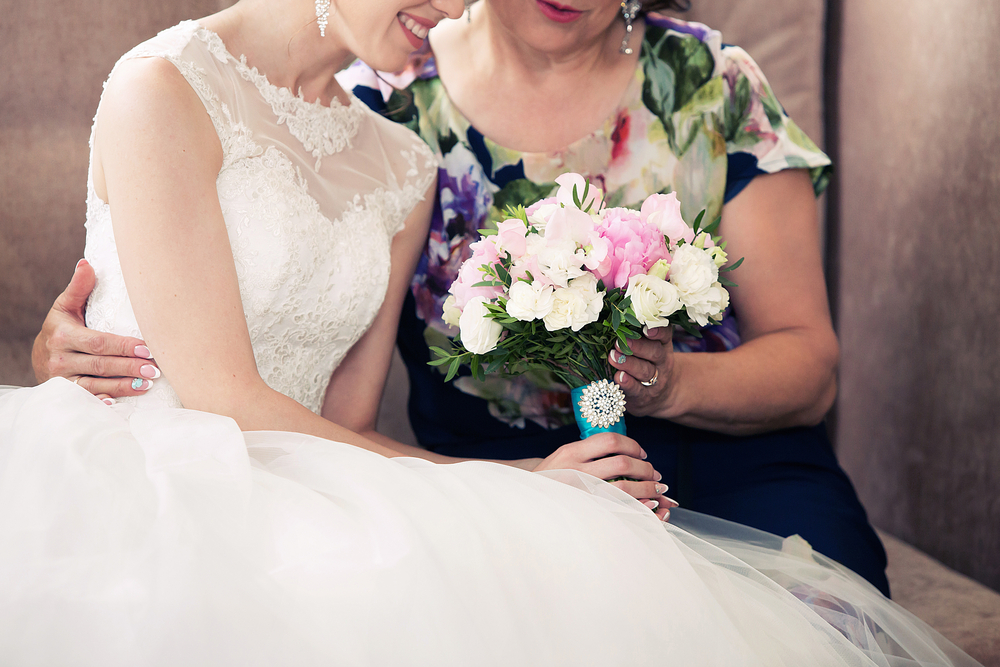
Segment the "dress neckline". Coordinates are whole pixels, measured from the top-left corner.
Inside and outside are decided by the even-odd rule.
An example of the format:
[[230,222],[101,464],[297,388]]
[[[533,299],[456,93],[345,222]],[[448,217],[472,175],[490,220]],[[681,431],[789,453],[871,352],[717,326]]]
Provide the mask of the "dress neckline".
[[289,88],[272,84],[264,73],[248,65],[245,54],[237,57],[230,52],[219,35],[196,21],[190,21],[196,35],[206,46],[211,54],[221,62],[230,64],[242,78],[255,86],[264,100],[269,104],[279,124],[286,124],[290,132],[316,159],[316,170],[320,168],[323,157],[333,155],[347,148],[360,129],[362,120],[368,113],[368,107],[350,91],[346,91],[349,100],[346,105],[334,96],[329,106],[317,101],[310,102],[304,99],[301,90],[296,94]]

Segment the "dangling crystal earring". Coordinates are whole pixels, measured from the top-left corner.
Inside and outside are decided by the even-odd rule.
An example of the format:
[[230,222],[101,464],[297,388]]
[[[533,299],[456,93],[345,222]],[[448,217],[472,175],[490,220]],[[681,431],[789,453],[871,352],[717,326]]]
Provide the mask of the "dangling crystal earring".
[[465,0],[465,6],[467,21],[467,23],[471,24],[471,8],[473,0]]
[[620,53],[626,55],[632,55],[633,49],[627,45],[633,29],[633,21],[637,16],[642,6],[641,0],[622,0],[621,5],[622,14],[625,22],[626,32],[620,48]]
[[330,0],[315,0],[315,7],[318,25],[320,30],[321,37],[325,37],[325,33],[329,20],[329,13],[331,4]]

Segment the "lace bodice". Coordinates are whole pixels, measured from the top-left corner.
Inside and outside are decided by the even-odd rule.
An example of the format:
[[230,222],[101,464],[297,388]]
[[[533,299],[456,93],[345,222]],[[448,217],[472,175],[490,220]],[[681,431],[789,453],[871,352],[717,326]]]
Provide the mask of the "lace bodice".
[[[246,318],[259,372],[268,385],[318,413],[330,375],[373,320],[383,300],[389,277],[391,240],[431,182],[436,169],[435,157],[416,135],[376,114],[353,96],[349,105],[310,103],[288,90],[271,85],[265,76],[230,54],[218,36],[190,20],[170,29],[127,53],[122,60],[156,55],[173,63],[200,97],[218,133],[223,150],[223,165],[217,179],[218,193],[230,239]],[[86,259],[93,265],[99,281],[86,309],[89,328],[142,338],[127,294],[114,240],[109,206],[98,198],[91,183],[88,192]],[[138,406],[181,406],[166,377],[161,377],[147,395],[131,400]]]

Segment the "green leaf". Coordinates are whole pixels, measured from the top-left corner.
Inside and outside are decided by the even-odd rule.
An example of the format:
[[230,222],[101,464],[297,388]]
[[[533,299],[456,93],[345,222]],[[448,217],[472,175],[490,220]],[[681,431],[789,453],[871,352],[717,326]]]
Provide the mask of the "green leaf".
[[503,281],[504,286],[509,286],[511,282],[511,278],[509,273],[505,267],[502,264],[498,263],[495,265],[498,277]]
[[444,381],[447,383],[453,379],[458,372],[461,362],[461,357],[457,357],[453,359],[453,360],[449,368]]
[[740,258],[739,260],[732,264],[724,268],[720,269],[720,272],[726,272],[734,270],[740,266],[743,262],[745,258]]
[[695,220],[692,226],[695,233],[697,235],[700,229],[700,226],[706,212],[707,211],[703,209],[698,215]]
[[[707,233],[712,234],[717,230],[721,222],[721,215],[715,218],[711,223],[703,228],[702,231]],[[704,215],[704,210],[701,214]]]
[[493,228],[485,228],[477,230],[483,237],[495,235],[498,233],[498,230]]
[[451,361],[451,357],[444,357],[435,360],[429,361],[427,365],[436,366],[440,366]]
[[495,281],[482,281],[472,285],[472,287],[506,287],[503,283]]

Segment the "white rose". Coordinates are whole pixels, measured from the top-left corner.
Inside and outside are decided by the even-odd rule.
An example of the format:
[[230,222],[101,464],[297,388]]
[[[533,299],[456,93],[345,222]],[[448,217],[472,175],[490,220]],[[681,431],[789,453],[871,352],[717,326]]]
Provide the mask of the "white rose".
[[570,282],[567,288],[554,289],[552,310],[543,320],[547,330],[554,331],[570,327],[573,331],[579,331],[583,326],[597,320],[603,307],[604,292],[597,291],[597,281],[593,274],[588,273]]
[[669,281],[677,288],[681,300],[684,305],[689,307],[702,301],[705,297],[706,291],[718,281],[718,269],[711,254],[704,250],[689,244],[684,244],[677,248],[673,255],[670,267]]
[[521,321],[530,321],[546,317],[552,311],[554,300],[552,286],[543,286],[537,283],[531,283],[519,280],[512,285],[509,291],[509,299],[506,306],[507,314]]
[[503,327],[493,319],[488,316],[489,312],[485,305],[487,301],[484,297],[478,296],[470,299],[463,310],[459,322],[461,340],[466,349],[476,354],[484,354],[496,348]]
[[669,316],[677,311],[681,306],[677,288],[670,283],[658,277],[651,275],[638,274],[630,278],[625,295],[631,298],[631,304],[638,320],[650,328],[669,326]]
[[462,311],[461,309],[457,307],[457,298],[453,295],[449,295],[443,305],[443,313],[442,318],[444,322],[450,326],[455,327],[459,326],[459,322]]
[[686,311],[690,319],[702,326],[708,325],[710,318],[717,321],[721,319],[722,314],[729,305],[729,293],[720,283],[716,282],[705,291],[702,299],[694,303],[686,304]]

